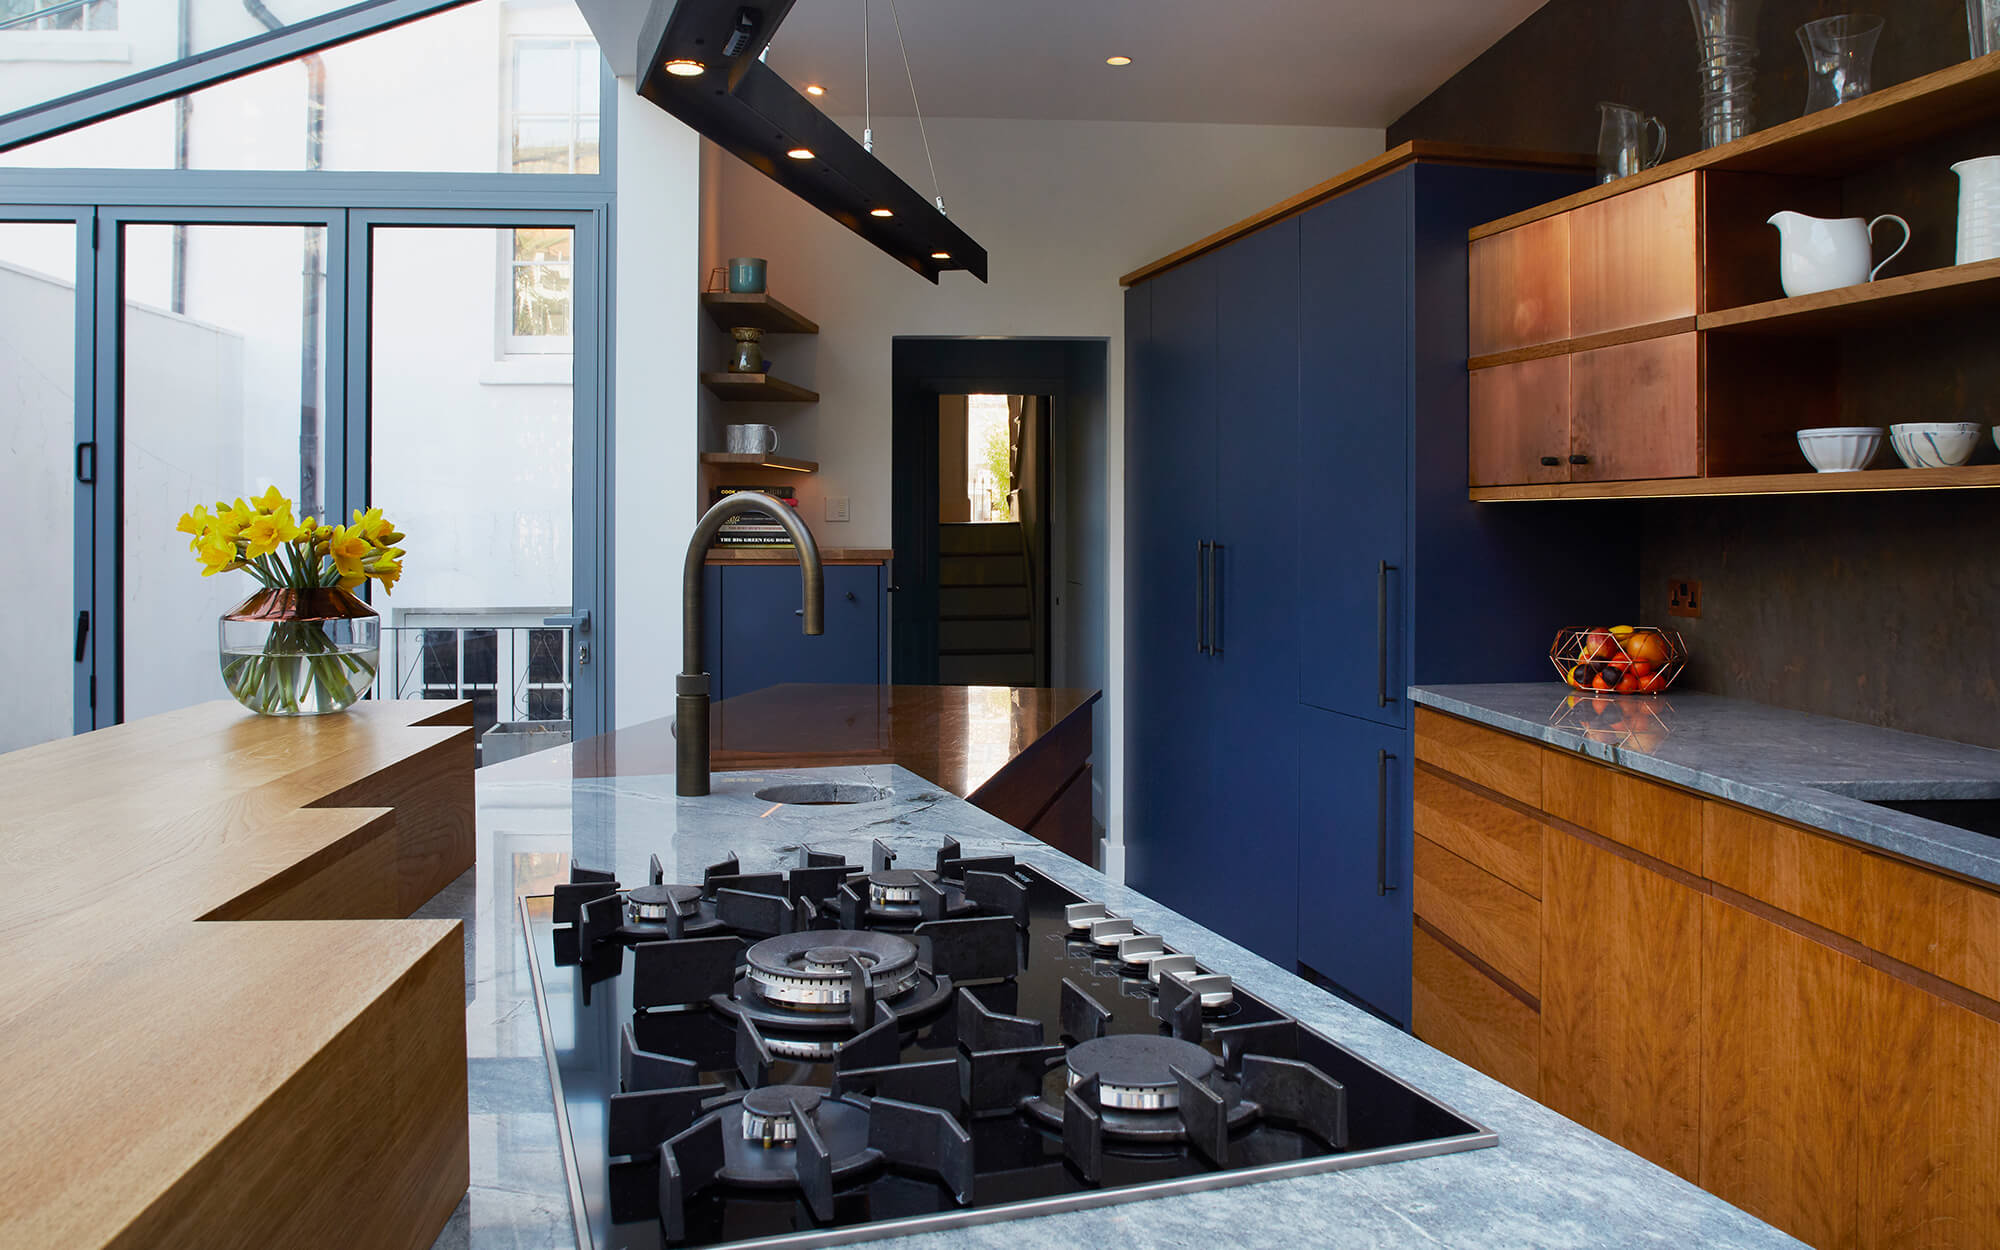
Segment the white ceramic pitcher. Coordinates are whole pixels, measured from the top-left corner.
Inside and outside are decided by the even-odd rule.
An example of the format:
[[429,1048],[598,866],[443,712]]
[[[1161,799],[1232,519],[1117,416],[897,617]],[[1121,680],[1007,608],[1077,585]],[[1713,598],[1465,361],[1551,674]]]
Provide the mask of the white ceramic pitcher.
[[[1869,282],[1909,244],[1910,232],[1907,222],[1892,213],[1867,221],[1862,218],[1822,219],[1787,210],[1776,213],[1767,221],[1779,230],[1781,245],[1781,283],[1786,296],[1798,296]],[[1893,221],[1904,229],[1904,238],[1897,248],[1871,269],[1873,228],[1884,221]]]
[[1950,168],[1961,177],[1960,187],[1956,263],[1963,264],[2000,257],[2000,154],[1958,162]]

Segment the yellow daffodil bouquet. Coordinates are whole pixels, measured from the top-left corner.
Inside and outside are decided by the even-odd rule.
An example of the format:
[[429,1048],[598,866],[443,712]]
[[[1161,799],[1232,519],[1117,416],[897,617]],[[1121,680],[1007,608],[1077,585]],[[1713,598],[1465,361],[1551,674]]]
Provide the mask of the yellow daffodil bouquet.
[[201,563],[203,577],[243,570],[258,581],[262,588],[221,620],[222,677],[231,694],[251,710],[270,715],[304,715],[342,710],[358,700],[372,684],[379,659],[379,617],[351,592],[372,579],[390,593],[402,573],[402,534],[376,509],[354,512],[351,524],[331,526],[309,516],[295,521],[292,502],[274,485],[252,500],[196,507],[180,518],[177,531],[190,535],[190,549]]

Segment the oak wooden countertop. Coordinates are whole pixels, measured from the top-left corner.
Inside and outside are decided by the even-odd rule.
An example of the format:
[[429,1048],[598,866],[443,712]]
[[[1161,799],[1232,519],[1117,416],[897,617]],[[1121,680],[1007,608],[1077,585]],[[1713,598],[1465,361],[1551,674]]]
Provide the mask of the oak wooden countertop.
[[343,715],[299,720],[260,718],[220,701],[0,756],[0,849],[13,879],[0,925],[0,1082],[8,1089],[0,1132],[0,1246],[428,1246],[466,1188],[467,1154],[462,942],[458,921],[399,920],[472,861],[472,729],[467,703],[368,702]]

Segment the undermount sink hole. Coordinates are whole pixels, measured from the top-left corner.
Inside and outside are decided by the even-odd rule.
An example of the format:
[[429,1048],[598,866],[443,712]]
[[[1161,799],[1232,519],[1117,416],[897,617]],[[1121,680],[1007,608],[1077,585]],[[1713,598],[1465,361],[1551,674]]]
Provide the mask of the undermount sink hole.
[[831,806],[869,803],[885,800],[893,796],[893,791],[872,785],[848,783],[794,783],[769,786],[754,793],[758,799],[781,804],[807,806]]
[[1945,824],[1989,837],[2000,838],[2000,799],[1984,799],[1962,800],[1910,800],[1876,801],[1874,805]]

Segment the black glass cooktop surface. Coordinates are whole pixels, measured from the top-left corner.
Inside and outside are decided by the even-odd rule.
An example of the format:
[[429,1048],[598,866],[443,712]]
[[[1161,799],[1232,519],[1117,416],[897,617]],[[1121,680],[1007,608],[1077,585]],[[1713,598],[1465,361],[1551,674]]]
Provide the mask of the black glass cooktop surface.
[[580,866],[554,895],[522,899],[544,1032],[556,1080],[579,1233],[596,1250],[737,1244],[816,1245],[1082,1206],[1491,1145],[1495,1137],[1350,1053],[1153,935],[1010,858],[965,858],[948,838],[933,863],[899,867],[881,844],[866,867],[816,853],[788,873],[744,874],[733,860],[709,869],[700,884],[620,883]]

